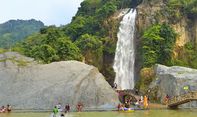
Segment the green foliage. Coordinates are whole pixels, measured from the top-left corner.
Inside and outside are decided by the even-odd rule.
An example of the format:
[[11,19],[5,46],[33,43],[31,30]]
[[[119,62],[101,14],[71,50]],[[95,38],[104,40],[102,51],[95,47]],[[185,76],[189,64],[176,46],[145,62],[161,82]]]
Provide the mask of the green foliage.
[[40,46],[39,45],[34,47],[33,48],[30,52],[31,53],[31,57],[32,56],[37,60],[41,61],[45,63],[49,63],[54,61],[58,58],[57,57],[55,49],[53,49],[50,45],[44,44]]
[[187,43],[186,43],[182,50],[181,49],[182,53],[179,53],[178,57],[175,59],[173,59],[173,65],[176,65],[189,67],[197,69],[197,49],[195,47],[194,43],[189,42]]
[[84,34],[86,35],[82,35],[75,43],[80,49],[83,55],[89,64],[92,64],[96,66],[100,67],[100,63],[102,59],[103,55],[103,45],[102,41],[95,36],[90,35],[88,34]]
[[112,55],[115,55],[116,47],[116,41],[114,41],[109,38],[103,38],[104,46],[104,52]]
[[35,58],[31,55],[31,52],[30,52],[35,46],[43,44],[42,43],[42,39],[43,41],[46,37],[46,35],[40,34],[34,34],[29,36],[25,39],[25,40],[19,43],[18,43],[14,46],[12,48],[13,51],[17,51],[18,52],[26,55],[27,56]]
[[117,10],[117,6],[113,3],[111,2],[107,2],[106,4],[101,7],[101,8],[96,11],[97,17],[102,20],[108,17],[112,14]]
[[31,34],[39,32],[40,28],[44,27],[44,24],[42,22],[34,20],[34,19],[30,20],[11,20],[5,23],[1,24],[0,25],[0,47],[3,48],[9,48],[16,43],[22,40],[27,36]]
[[85,0],[80,4],[81,6],[78,11],[76,15],[76,16],[80,16],[78,15],[83,16],[93,16],[95,14],[96,8],[97,10],[100,6],[101,7],[102,4],[101,3],[102,0]]
[[141,0],[115,0],[115,4],[117,5],[118,9],[127,8],[136,8],[138,4],[139,4],[143,1]]
[[180,18],[182,15],[181,13],[188,15],[188,17],[191,17],[192,18],[197,16],[197,0],[169,0],[168,5],[168,10],[172,12],[171,13],[175,14],[172,16],[176,16]]
[[80,49],[73,43],[71,41],[68,37],[61,37],[63,38],[59,38],[57,41],[57,46],[56,44],[55,48],[57,52],[57,56],[58,55],[60,60],[74,60],[72,59],[80,61],[82,58],[80,51]]
[[99,30],[99,25],[97,21],[98,20],[96,20],[92,17],[90,17],[92,16],[88,17],[79,16],[74,19],[76,20],[73,20],[73,22],[65,27],[64,28],[63,30],[65,31],[65,34],[72,38],[74,40],[75,40],[81,36],[82,35],[87,33],[88,32],[90,34],[95,34],[95,32]]
[[97,38],[97,37],[87,34],[86,34],[84,35],[83,35],[75,42],[77,46],[81,49],[81,50],[84,55],[87,51],[91,50],[98,53],[98,55],[102,55],[103,45],[102,47],[102,42],[98,39]]
[[191,0],[186,4],[185,5],[185,10],[189,17],[197,17],[197,0]]
[[149,67],[155,64],[156,63],[164,64],[167,65],[171,65],[171,56],[173,48],[173,46],[176,40],[176,34],[172,28],[169,25],[165,24],[161,24],[163,25],[157,24],[159,25],[154,25],[146,30],[143,35],[142,46],[142,51],[143,65],[145,67]]
[[[137,7],[135,6],[142,2],[142,0],[84,0],[81,4],[81,6],[78,11],[76,16],[95,16],[96,11],[97,12],[100,12],[102,15],[107,16],[107,13],[108,15],[110,11],[112,13],[109,15],[113,14],[115,9],[121,9],[126,8]],[[104,13],[102,12],[100,11],[104,11]],[[97,15],[99,15],[98,13]]]
[[80,35],[84,33],[83,28],[86,22],[86,18],[81,16],[77,17],[76,17],[74,21],[66,27],[64,29],[66,34],[70,36],[73,40],[76,40]]
[[[47,44],[53,46],[51,47],[56,46],[53,44],[57,44],[56,43],[59,37],[60,38],[64,36],[65,36],[63,32],[58,28],[54,26],[50,26],[45,29],[43,29],[39,32],[42,32],[40,33],[47,36],[41,40],[44,41],[41,43]],[[47,31],[44,31],[45,30]]]
[[27,38],[26,40],[21,43],[17,44],[16,46],[12,48],[15,51],[17,51],[22,53],[30,57],[32,57],[39,61],[40,61],[43,63],[49,63],[54,61],[73,60],[79,60],[79,62],[82,58],[82,56],[78,47],[66,36],[63,33],[60,29],[54,26],[50,26],[40,30],[40,34],[35,34],[28,37]]

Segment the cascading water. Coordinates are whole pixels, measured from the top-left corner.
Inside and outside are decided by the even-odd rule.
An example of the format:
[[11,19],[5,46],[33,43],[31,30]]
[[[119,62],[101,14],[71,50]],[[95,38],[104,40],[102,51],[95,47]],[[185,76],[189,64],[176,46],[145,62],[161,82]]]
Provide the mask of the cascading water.
[[117,89],[123,90],[126,89],[133,89],[134,87],[134,68],[135,56],[134,40],[135,24],[136,10],[131,9],[123,18],[123,19],[120,24],[118,35],[118,39],[115,56],[114,65],[113,67],[116,74],[115,81],[115,82],[117,85]]

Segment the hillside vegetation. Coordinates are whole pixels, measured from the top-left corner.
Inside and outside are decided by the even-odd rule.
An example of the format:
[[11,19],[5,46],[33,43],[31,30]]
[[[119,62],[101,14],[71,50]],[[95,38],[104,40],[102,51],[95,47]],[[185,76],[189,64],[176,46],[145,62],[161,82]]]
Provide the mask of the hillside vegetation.
[[16,43],[21,41],[22,40],[27,36],[31,35],[31,34],[39,32],[40,28],[43,28],[44,26],[44,25],[41,21],[37,21],[33,19],[29,20],[11,20],[4,23],[0,24],[0,48],[9,48]]

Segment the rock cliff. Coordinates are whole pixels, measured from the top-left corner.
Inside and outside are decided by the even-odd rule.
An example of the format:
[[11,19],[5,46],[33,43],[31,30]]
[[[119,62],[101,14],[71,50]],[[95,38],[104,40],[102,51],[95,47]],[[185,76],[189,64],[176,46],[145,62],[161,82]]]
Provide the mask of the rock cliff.
[[[161,99],[161,103],[166,95],[167,94],[171,97],[179,95],[186,93],[187,93],[188,90],[184,90],[183,88],[184,86],[188,86],[190,91],[197,91],[197,70],[189,68],[176,66],[170,67],[165,66],[161,65],[156,65],[155,67],[156,79],[157,80],[153,81],[150,87],[151,89],[157,87],[158,87],[157,97]],[[188,104],[184,104],[181,106],[179,107],[188,107],[192,106],[193,107],[197,107],[197,102],[192,102],[190,106],[189,102]]]
[[[103,76],[95,67],[87,65],[83,63],[75,61],[65,61],[42,65],[35,62],[30,58],[24,57],[16,53],[8,52],[9,53],[0,54],[0,105],[4,105],[11,104],[14,109],[52,109],[55,104],[60,103],[64,105],[68,103],[72,105],[72,109],[75,109],[75,105],[79,102],[83,103],[85,108],[102,108],[100,109],[109,108],[114,108],[119,101],[117,95],[107,82],[105,80]],[[21,65],[16,63],[21,63],[21,60],[26,63]]]
[[174,15],[170,12],[168,7],[167,6],[167,2],[168,4],[169,0],[153,0],[151,1],[147,0],[143,0],[143,1],[137,8],[138,14],[136,20],[137,35],[137,39],[140,40],[141,36],[141,35],[145,29],[146,30],[149,27],[154,24],[161,23],[167,23],[171,25],[178,35],[176,40],[176,44],[174,50],[174,57],[177,57],[181,48],[188,42],[197,43],[197,17],[190,18],[185,15],[179,15],[182,14],[178,9],[175,11],[178,15],[179,16],[172,16]]
[[[171,0],[144,0],[141,4],[137,6],[137,10],[136,27],[136,40],[135,38],[136,44],[136,57],[135,68],[136,76],[139,77],[140,72],[142,68],[143,60],[142,55],[140,50],[142,46],[142,36],[144,32],[145,31],[150,27],[155,24],[159,24],[166,23],[170,25],[175,31],[177,34],[176,42],[172,51],[173,52],[171,56],[172,56],[174,62],[173,65],[187,66],[191,67],[196,68],[195,65],[190,65],[191,58],[187,57],[188,53],[184,51],[187,51],[184,46],[189,43],[195,46],[196,48],[197,40],[197,17],[194,16],[193,18],[189,17],[185,14],[178,8],[173,10],[168,6],[170,1],[173,1]],[[196,54],[196,50],[191,50],[195,52]],[[195,56],[193,53],[191,56]],[[194,60],[191,63],[195,63]]]

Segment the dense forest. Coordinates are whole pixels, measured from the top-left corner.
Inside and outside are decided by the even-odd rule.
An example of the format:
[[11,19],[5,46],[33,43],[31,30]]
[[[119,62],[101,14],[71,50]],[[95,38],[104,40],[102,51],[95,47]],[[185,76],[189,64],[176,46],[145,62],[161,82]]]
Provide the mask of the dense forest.
[[0,24],[0,48],[9,48],[16,43],[22,40],[27,36],[31,35],[31,34],[39,32],[40,28],[43,28],[44,26],[44,25],[41,21],[37,21],[33,19],[29,20],[11,20],[4,23]]
[[[140,69],[144,68],[148,69],[157,63],[168,65],[180,65],[195,68],[197,68],[197,52],[196,43],[188,42],[182,49],[182,54],[180,54],[175,58],[173,55],[176,40],[179,35],[172,27],[174,23],[179,21],[184,15],[191,21],[196,18],[197,14],[197,0],[128,0],[84,0],[79,8],[77,13],[73,18],[71,23],[64,26],[58,27],[54,26],[50,26],[42,28],[39,33],[28,36],[24,41],[13,46],[12,50],[17,51],[27,56],[34,58],[41,63],[50,63],[55,61],[72,60],[84,61],[88,64],[96,66],[104,75],[109,83],[113,85],[114,76],[114,72],[112,67],[114,58],[116,45],[118,28],[121,19],[115,19],[114,15],[122,9],[127,8],[135,7],[139,4],[150,4],[154,6],[155,1],[160,1],[164,2],[164,6],[161,11],[157,13],[157,17],[164,17],[167,19],[166,22],[159,22],[159,20],[152,24],[147,28],[142,29],[139,35],[140,43],[138,49],[140,57],[137,62],[141,62]],[[148,83],[151,81],[150,79]]]

